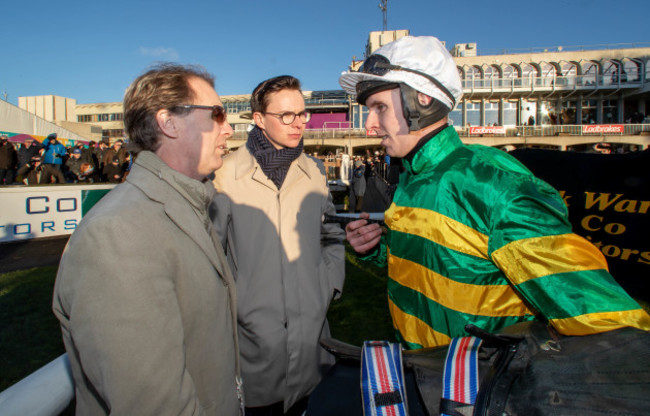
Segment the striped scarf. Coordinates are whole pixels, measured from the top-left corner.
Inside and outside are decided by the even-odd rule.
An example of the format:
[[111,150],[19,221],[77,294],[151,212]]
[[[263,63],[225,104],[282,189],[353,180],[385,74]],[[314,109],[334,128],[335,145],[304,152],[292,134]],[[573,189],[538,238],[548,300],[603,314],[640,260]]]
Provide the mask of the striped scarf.
[[266,176],[275,184],[279,191],[285,179],[290,166],[293,161],[299,157],[303,150],[303,140],[301,140],[299,145],[294,148],[285,148],[278,150],[274,147],[264,135],[263,131],[256,126],[250,131],[247,143],[247,148],[255,158],[261,167]]

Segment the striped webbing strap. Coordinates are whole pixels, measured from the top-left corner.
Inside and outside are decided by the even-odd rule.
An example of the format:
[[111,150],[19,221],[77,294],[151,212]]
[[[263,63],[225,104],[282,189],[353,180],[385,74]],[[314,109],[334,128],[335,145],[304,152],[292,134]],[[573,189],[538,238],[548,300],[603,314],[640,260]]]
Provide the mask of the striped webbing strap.
[[443,391],[441,403],[441,415],[446,416],[450,414],[444,410],[458,414],[472,414],[473,408],[476,398],[479,386],[478,361],[478,353],[482,340],[476,337],[470,337],[454,338],[450,344],[445,363],[443,378]]
[[383,341],[365,341],[362,348],[361,381],[362,399],[365,416],[408,416],[402,362],[402,350],[400,344]]

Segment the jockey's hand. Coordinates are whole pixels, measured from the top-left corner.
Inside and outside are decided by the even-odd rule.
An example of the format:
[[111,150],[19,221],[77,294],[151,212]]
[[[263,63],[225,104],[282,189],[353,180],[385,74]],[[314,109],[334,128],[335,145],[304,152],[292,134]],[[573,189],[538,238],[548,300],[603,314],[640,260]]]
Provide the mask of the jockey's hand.
[[347,240],[355,251],[360,254],[368,252],[378,244],[383,231],[380,225],[376,223],[368,223],[369,213],[364,212],[359,215],[362,219],[351,222],[345,227],[346,235]]

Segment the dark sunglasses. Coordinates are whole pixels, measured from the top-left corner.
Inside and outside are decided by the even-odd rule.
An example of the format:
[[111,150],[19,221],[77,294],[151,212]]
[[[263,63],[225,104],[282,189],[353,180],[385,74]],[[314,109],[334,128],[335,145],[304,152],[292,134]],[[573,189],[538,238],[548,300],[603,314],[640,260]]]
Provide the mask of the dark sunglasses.
[[433,83],[446,95],[452,100],[452,108],[455,107],[456,103],[454,96],[445,86],[432,76],[423,72],[416,70],[402,67],[398,65],[392,65],[389,60],[389,59],[382,55],[374,54],[365,60],[359,69],[358,72],[366,73],[374,75],[383,76],[391,70],[411,72],[424,77]]
[[173,108],[194,109],[204,109],[213,111],[211,115],[212,119],[219,123],[225,122],[227,117],[227,113],[224,107],[217,105],[212,106],[198,105],[178,105]]

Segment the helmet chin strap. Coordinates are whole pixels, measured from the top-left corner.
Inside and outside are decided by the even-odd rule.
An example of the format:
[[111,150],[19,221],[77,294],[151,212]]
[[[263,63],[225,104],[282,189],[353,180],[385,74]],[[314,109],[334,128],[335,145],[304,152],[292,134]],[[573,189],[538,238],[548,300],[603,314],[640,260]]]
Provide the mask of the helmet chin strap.
[[409,127],[409,131],[417,131],[431,125],[445,117],[451,111],[448,107],[435,98],[431,98],[431,102],[426,105],[422,105],[418,99],[418,91],[405,84],[400,84],[401,97],[403,113]]

